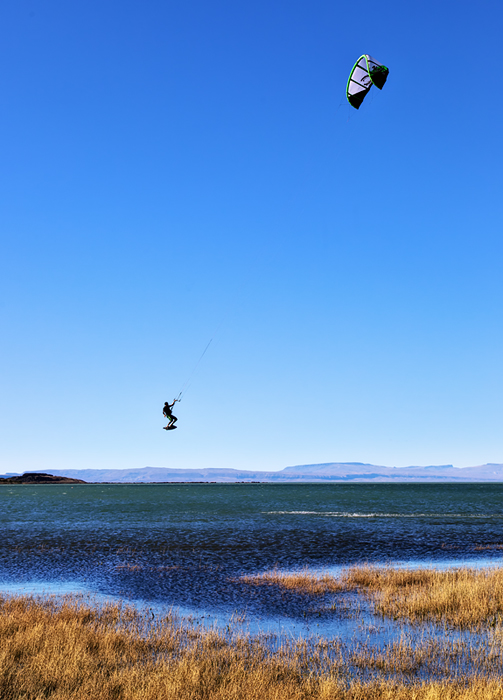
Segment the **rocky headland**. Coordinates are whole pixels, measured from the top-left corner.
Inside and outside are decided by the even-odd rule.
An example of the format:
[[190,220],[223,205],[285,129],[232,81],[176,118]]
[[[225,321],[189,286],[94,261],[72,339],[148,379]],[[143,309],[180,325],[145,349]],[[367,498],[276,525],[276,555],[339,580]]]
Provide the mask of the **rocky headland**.
[[73,478],[42,473],[24,473],[23,475],[4,478],[0,477],[0,485],[3,484],[83,484],[87,483],[84,480]]

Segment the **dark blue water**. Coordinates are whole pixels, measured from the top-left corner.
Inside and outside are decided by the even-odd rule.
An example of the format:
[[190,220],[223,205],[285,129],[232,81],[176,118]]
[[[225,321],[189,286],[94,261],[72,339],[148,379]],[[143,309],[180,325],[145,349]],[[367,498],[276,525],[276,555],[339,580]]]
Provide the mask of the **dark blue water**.
[[[286,603],[281,592],[269,590],[266,597],[239,582],[238,575],[272,569],[329,568],[365,562],[426,564],[500,562],[503,554],[503,484],[195,484],[171,485],[24,485],[0,486],[0,583],[6,585],[34,582],[79,585],[97,593],[197,609],[246,609],[262,614],[280,614]],[[287,610],[296,609],[290,595]],[[304,602],[299,598],[299,611]]]

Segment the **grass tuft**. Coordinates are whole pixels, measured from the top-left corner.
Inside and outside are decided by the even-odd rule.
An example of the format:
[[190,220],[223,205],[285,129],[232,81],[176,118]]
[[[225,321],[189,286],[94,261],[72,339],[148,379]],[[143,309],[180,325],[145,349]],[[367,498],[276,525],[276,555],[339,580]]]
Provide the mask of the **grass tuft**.
[[329,574],[321,575],[314,575],[307,570],[296,573],[285,573],[275,570],[255,575],[241,576],[240,581],[253,586],[277,586],[287,590],[302,593],[308,595],[317,595],[345,590],[345,584]]

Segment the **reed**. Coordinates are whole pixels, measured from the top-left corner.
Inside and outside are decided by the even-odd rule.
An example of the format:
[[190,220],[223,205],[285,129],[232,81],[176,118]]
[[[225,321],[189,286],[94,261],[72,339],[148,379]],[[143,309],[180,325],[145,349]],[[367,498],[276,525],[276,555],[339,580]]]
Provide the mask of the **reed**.
[[461,629],[478,629],[488,625],[493,626],[501,625],[503,618],[503,568],[478,570],[463,568],[445,571],[427,570],[399,570],[390,568],[360,567],[348,570],[344,575],[348,586],[357,587],[371,596],[376,613],[395,619],[404,618],[414,622],[432,621]]
[[[274,648],[264,640],[209,630],[185,623],[170,614],[158,620],[124,605],[93,606],[71,597],[59,601],[14,597],[0,599],[0,698],[6,700],[212,700],[503,700],[503,685],[501,681],[501,658],[481,653],[476,672],[459,671],[459,654],[467,654],[467,649],[453,650],[452,645],[429,642],[415,647],[403,640],[385,649],[377,650],[367,646],[350,650],[339,640],[305,640],[286,642]],[[366,677],[362,679],[359,669],[364,669]]]
[[275,569],[274,570],[255,575],[242,576],[239,580],[252,586],[277,586],[290,591],[298,592],[309,595],[318,595],[331,592],[338,592],[346,589],[347,587],[344,582],[328,574],[314,575],[307,570],[295,573],[285,573]]
[[338,577],[325,574],[320,576],[307,572],[286,574],[274,571],[240,579],[252,585],[273,585],[311,595],[343,591],[358,591],[370,598],[376,614],[394,619],[406,619],[414,623],[429,621],[440,623],[460,629],[478,629],[486,626],[499,627],[503,622],[503,568],[477,570],[464,568],[445,571],[419,569],[415,570],[368,566],[360,566],[347,569]]

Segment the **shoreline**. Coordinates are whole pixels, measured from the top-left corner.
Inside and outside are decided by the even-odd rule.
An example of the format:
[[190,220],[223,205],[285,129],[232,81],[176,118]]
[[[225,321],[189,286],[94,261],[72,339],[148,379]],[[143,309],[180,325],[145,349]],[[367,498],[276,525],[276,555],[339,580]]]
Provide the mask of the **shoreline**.
[[[262,634],[279,633],[306,639],[314,634],[319,636],[348,635],[353,633],[355,614],[359,615],[361,626],[360,636],[364,636],[366,627],[375,628],[375,615],[361,598],[353,611],[346,603],[339,611],[342,615],[327,615],[326,605],[322,612],[314,608],[307,613],[298,607],[307,601],[293,600],[289,613],[284,609],[272,613],[260,612],[248,607],[248,599],[244,597],[240,604],[236,599],[233,605],[199,606],[188,606],[173,599],[163,602],[157,598],[139,597],[102,591],[79,581],[26,580],[15,582],[0,582],[0,596],[10,597],[15,596],[57,600],[68,596],[86,600],[98,605],[125,604],[140,612],[146,609],[153,610],[159,617],[175,610],[180,617],[198,621],[202,627],[220,630],[226,629],[239,617],[241,630],[251,634]],[[460,571],[487,572],[503,570],[503,561],[483,561],[451,562],[400,562],[329,567],[314,567],[283,570],[275,568],[274,573],[279,578],[291,578],[306,576],[317,578],[328,577],[338,579],[348,571],[353,571],[370,569],[387,571],[424,573],[435,572],[441,575],[450,572]],[[380,630],[385,637],[393,637],[394,633],[388,624]],[[263,572],[254,575],[258,578],[268,574]],[[241,579],[254,578],[244,574]],[[240,578],[228,579],[236,582]]]
[[[462,574],[422,570],[395,571],[381,567],[355,567],[343,577],[280,574],[276,571],[249,578],[249,586],[282,586],[285,591],[308,588],[312,594],[306,600],[325,600],[328,588],[333,592],[332,615],[347,615],[354,634],[349,638],[319,636],[314,629],[308,638],[270,632],[253,635],[246,631],[238,611],[226,628],[206,627],[199,618],[182,617],[171,609],[163,615],[149,606],[140,611],[123,600],[95,602],[71,594],[58,597],[0,596],[0,645],[4,651],[3,673],[0,677],[0,697],[32,699],[39,697],[79,700],[91,697],[158,700],[239,700],[329,700],[428,700],[440,697],[450,700],[501,700],[503,696],[503,568]],[[379,606],[372,611],[373,622],[362,626],[363,607],[358,605],[358,596]],[[357,586],[348,610],[344,609],[340,591]],[[486,598],[490,606],[473,615],[473,604]],[[462,604],[450,604],[450,591],[459,589]],[[392,639],[382,631],[390,622],[397,632]],[[2,693],[2,678],[9,677],[9,693]],[[425,594],[423,605],[416,595]]]

